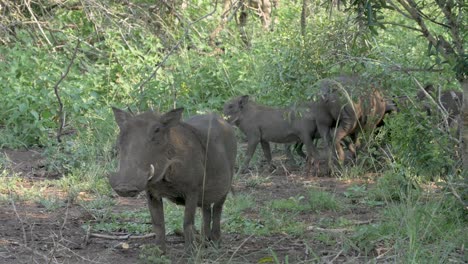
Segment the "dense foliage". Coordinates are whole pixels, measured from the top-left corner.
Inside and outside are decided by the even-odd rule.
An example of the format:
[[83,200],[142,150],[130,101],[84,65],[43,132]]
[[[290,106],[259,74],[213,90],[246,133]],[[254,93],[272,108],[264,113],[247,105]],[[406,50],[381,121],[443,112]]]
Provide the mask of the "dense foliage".
[[[147,232],[150,226],[115,227],[115,221],[136,216],[111,216],[110,188],[104,176],[115,166],[114,146],[117,129],[111,111],[112,106],[127,108],[135,112],[153,109],[164,111],[176,107],[185,107],[184,117],[208,111],[221,112],[224,102],[234,96],[249,94],[257,101],[272,106],[284,106],[314,99],[317,93],[317,81],[323,78],[356,72],[378,84],[387,98],[407,98],[408,103],[401,110],[386,117],[385,126],[367,136],[373,139],[361,153],[355,166],[342,170],[341,177],[361,177],[370,171],[381,173],[376,189],[366,199],[367,189],[359,186],[350,187],[343,195],[355,202],[392,205],[383,212],[386,218],[379,224],[362,226],[349,239],[350,246],[368,252],[383,243],[392,244],[396,253],[403,247],[402,262],[417,262],[426,258],[432,248],[439,248],[450,241],[450,235],[459,231],[466,213],[458,204],[468,197],[465,183],[444,188],[437,200],[427,203],[418,192],[420,183],[457,178],[460,172],[455,169],[460,156],[455,135],[443,128],[437,115],[427,116],[413,97],[428,82],[442,89],[459,89],[458,72],[448,63],[416,32],[387,24],[383,29],[363,22],[392,21],[409,27],[411,22],[391,10],[374,6],[365,12],[380,16],[364,21],[361,13],[352,12],[357,6],[335,6],[326,1],[305,1],[306,24],[301,23],[302,1],[281,1],[280,7],[273,9],[271,30],[265,30],[254,13],[250,12],[245,32],[248,43],[241,36],[236,17],[231,15],[214,43],[209,43],[210,35],[220,23],[221,7],[218,1],[161,1],[139,0],[119,1],[71,0],[39,0],[35,1],[0,1],[0,136],[0,148],[41,147],[47,159],[47,168],[63,174],[63,188],[72,196],[84,189],[98,194],[100,204],[88,204],[83,207],[96,217],[98,230],[112,230],[120,228],[134,232]],[[303,223],[293,224],[288,217],[291,210],[298,214],[323,210],[344,210],[336,196],[313,190],[301,196],[272,201],[261,212],[262,217],[272,221],[263,222],[240,215],[244,209],[254,206],[254,201],[246,196],[227,201],[228,231],[263,235],[276,232],[299,234],[304,231]],[[414,255],[404,252],[417,240],[419,232],[423,233],[423,249],[416,248]],[[436,260],[446,260],[462,238],[458,239]],[[265,178],[245,183],[252,188]],[[140,254],[150,256],[153,252],[148,247]],[[435,33],[445,34],[438,26],[433,25]],[[57,141],[57,133],[62,133],[62,142]],[[284,217],[277,224],[274,216]],[[150,218],[146,213],[135,218]],[[401,228],[401,218],[407,229]],[[434,5],[427,5],[427,13]],[[359,5],[363,1],[350,1]],[[440,224],[448,229],[436,228]],[[441,231],[449,230],[445,237]],[[434,218],[425,218],[430,213]]]
[[[352,15],[333,9],[331,13],[323,6],[312,4],[307,7],[310,14],[305,34],[301,35],[298,15],[302,7],[296,3],[284,3],[273,12],[274,30],[265,33],[254,15],[245,29],[250,39],[248,48],[241,40],[234,21],[228,24],[218,37],[216,46],[210,45],[207,39],[212,30],[218,25],[219,10],[207,1],[198,1],[183,8],[174,3],[174,8],[145,1],[118,2],[69,1],[56,5],[45,0],[40,6],[24,2],[20,5],[5,4],[6,30],[2,30],[0,52],[0,83],[3,93],[0,102],[1,146],[6,147],[41,145],[51,145],[61,123],[60,114],[64,117],[64,134],[74,135],[66,139],[73,147],[81,137],[100,138],[95,144],[108,144],[114,136],[109,106],[127,107],[135,111],[143,111],[150,108],[165,110],[175,107],[185,107],[187,115],[205,111],[220,111],[224,102],[231,97],[242,94],[253,94],[256,100],[271,105],[289,105],[314,98],[316,92],[314,84],[321,78],[357,72],[368,78],[379,81],[387,96],[402,95],[414,96],[420,83],[432,82],[447,88],[457,87],[448,65],[440,65],[436,73],[430,71],[438,58],[429,57],[426,44],[420,41],[414,32],[391,28],[374,35]],[[415,131],[398,138],[401,145],[396,148],[398,155],[403,155],[403,145],[417,157],[422,153],[428,160],[435,159],[443,163],[444,150],[432,152],[408,146],[421,131]],[[400,117],[392,135],[398,137],[401,130],[415,120]],[[59,107],[57,93],[63,103],[63,113]],[[427,124],[423,131],[430,129],[431,124]],[[424,164],[418,164],[422,168],[429,168]]]

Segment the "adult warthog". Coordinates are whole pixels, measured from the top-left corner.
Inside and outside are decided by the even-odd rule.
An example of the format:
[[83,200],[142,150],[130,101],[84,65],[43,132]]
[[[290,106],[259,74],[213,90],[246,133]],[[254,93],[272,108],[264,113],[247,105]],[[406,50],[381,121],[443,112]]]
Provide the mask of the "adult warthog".
[[[432,115],[436,112],[441,112],[444,118],[444,122],[448,127],[446,128],[455,128],[457,137],[460,135],[461,117],[461,112],[463,99],[463,95],[460,91],[448,90],[442,91],[436,90],[432,84],[429,84],[424,87],[425,92],[421,90],[418,92],[417,97],[419,101],[423,102],[423,107],[428,115]],[[434,103],[429,102],[432,101],[427,97],[428,95],[432,97]]]
[[183,226],[184,230],[185,245],[187,249],[192,247],[194,240],[194,218],[197,206],[202,208],[203,219],[202,232],[206,239],[220,241],[220,221],[223,204],[230,189],[233,175],[236,155],[237,145],[233,128],[219,116],[212,114],[195,116],[183,122],[181,118],[183,108],[176,109],[161,115],[155,112],[147,112],[135,115],[113,107],[115,119],[120,129],[118,144],[120,160],[118,172],[111,175],[110,182],[113,189],[121,196],[134,196],[145,190],[147,198],[157,245],[165,252],[166,248],[165,239],[165,225],[162,198],[164,197],[177,204],[185,206]]

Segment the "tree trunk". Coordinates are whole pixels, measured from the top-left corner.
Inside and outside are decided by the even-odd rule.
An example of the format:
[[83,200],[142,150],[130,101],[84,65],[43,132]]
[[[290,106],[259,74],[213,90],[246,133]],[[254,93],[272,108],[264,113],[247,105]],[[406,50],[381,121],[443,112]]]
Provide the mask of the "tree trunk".
[[461,85],[463,90],[463,101],[462,116],[463,120],[462,135],[462,143],[463,163],[463,169],[462,173],[465,174],[468,170],[468,116],[468,78],[467,80],[466,78],[461,81]]

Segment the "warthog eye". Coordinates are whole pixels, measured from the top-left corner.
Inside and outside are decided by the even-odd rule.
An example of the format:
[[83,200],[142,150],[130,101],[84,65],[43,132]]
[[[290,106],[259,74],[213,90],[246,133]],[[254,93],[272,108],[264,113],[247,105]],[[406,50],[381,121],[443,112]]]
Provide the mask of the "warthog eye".
[[150,136],[149,134],[151,141],[156,141],[159,139],[157,139],[159,134],[162,129],[161,130],[161,126],[157,125],[153,126],[150,130]]

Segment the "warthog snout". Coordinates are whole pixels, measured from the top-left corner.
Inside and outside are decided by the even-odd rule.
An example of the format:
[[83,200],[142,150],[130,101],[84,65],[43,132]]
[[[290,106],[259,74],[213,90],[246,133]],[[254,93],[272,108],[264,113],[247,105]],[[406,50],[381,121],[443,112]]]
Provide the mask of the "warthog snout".
[[117,193],[119,196],[126,197],[135,197],[140,191],[136,189],[129,188],[128,186],[119,186],[120,189],[114,189]]
[[119,177],[118,178],[118,173],[112,173],[109,178],[112,189],[120,196],[125,197],[132,197],[136,196],[139,192],[141,192],[138,187],[132,184],[124,183],[118,181]]

